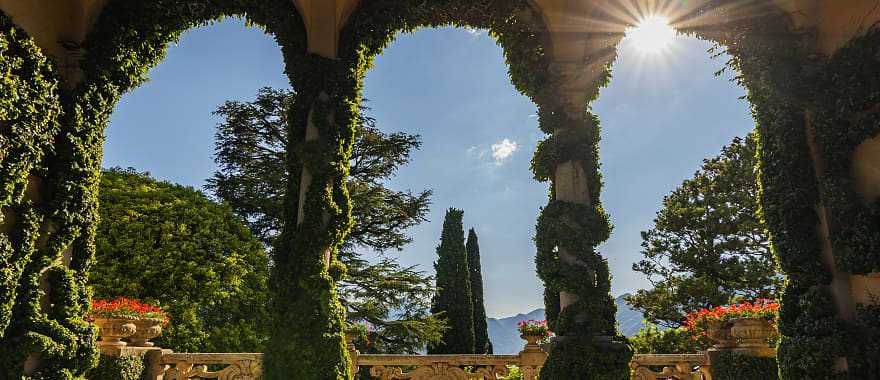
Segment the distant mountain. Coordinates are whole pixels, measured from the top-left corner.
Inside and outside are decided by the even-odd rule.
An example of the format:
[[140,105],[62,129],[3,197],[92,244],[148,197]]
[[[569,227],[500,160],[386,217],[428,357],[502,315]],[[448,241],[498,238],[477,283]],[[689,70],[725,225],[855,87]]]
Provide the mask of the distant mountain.
[[618,324],[619,331],[626,336],[631,336],[636,335],[644,324],[644,315],[640,311],[632,309],[625,301],[625,297],[629,296],[629,294],[624,294],[617,298],[615,302],[617,309],[616,319]]
[[[518,314],[514,316],[499,319],[493,318],[487,318],[488,333],[494,349],[494,354],[516,354],[522,349],[525,342],[519,337],[518,328],[518,322],[526,320],[545,320],[545,309],[537,309],[526,314]],[[632,309],[625,303],[624,298],[628,295],[622,295],[615,300],[618,309],[616,318],[618,322],[621,333],[627,336],[635,335],[639,330],[642,325],[643,317],[642,313]]]
[[488,335],[493,346],[493,354],[515,354],[522,350],[525,343],[519,336],[518,327],[519,322],[527,320],[542,320],[546,319],[544,309],[537,309],[527,314],[519,314],[515,316],[499,319],[491,318],[487,318]]

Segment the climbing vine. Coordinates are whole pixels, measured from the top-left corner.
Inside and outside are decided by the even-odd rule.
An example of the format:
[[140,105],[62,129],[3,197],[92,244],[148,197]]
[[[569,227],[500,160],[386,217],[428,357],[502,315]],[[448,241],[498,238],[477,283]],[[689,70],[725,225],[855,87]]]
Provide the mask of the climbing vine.
[[[875,28],[866,34],[851,41],[835,53],[817,73],[814,83],[810,131],[815,135],[816,150],[824,165],[820,190],[828,211],[827,220],[836,269],[851,274],[864,274],[880,272],[880,199],[866,200],[857,192],[853,169],[854,153],[861,143],[880,134],[880,28]],[[849,361],[849,375],[855,378],[867,378],[876,374],[880,367],[875,361],[866,358],[876,357],[880,349],[876,341],[880,334],[880,300],[874,299],[870,305],[858,305],[857,319],[836,333],[845,336],[839,347]]]
[[865,200],[857,191],[853,170],[853,156],[858,146],[866,140],[880,135],[880,28],[850,42],[833,56],[817,79],[812,107],[815,111],[811,118],[811,129],[815,135],[818,150],[824,162],[822,192],[830,210],[828,223],[838,269],[851,274],[864,274],[880,272],[880,200]]
[[[90,229],[82,228],[93,215],[78,206],[94,199],[81,186],[89,184],[85,178],[76,177],[76,171],[62,156],[81,153],[77,144],[78,131],[63,123],[68,114],[62,114],[63,100],[55,67],[23,30],[16,27],[6,15],[0,13],[0,72],[4,73],[0,85],[0,210],[0,262],[0,378],[22,378],[26,370],[31,378],[66,379],[82,376],[95,362],[94,328],[82,318],[88,307],[88,296],[85,285],[89,251],[80,249],[90,244]],[[70,194],[81,195],[80,202],[70,202]],[[39,238],[49,233],[48,240]]]
[[[877,33],[872,33],[854,40],[828,61],[812,53],[814,37],[811,33],[791,31],[785,15],[768,8],[761,17],[728,21],[719,26],[688,31],[697,36],[719,42],[732,57],[729,66],[738,72],[736,80],[747,89],[759,136],[758,165],[762,218],[767,226],[777,260],[787,276],[780,312],[779,326],[781,337],[778,349],[779,372],[782,379],[822,379],[840,377],[867,378],[871,372],[863,371],[864,366],[850,365],[848,373],[839,373],[838,358],[847,357],[856,364],[864,346],[858,337],[872,334],[878,327],[844,321],[839,316],[830,288],[833,277],[830,267],[852,273],[877,272],[876,243],[878,239],[876,205],[868,205],[859,199],[851,176],[852,153],[860,142],[878,133]],[[830,233],[835,254],[834,260],[823,259],[822,242],[819,232],[820,219],[815,207],[821,204],[830,210]],[[728,1],[718,1],[710,5],[724,17],[736,8]],[[826,165],[824,172],[817,173],[813,160],[821,155]]]
[[[583,95],[585,110],[578,114],[567,113],[563,105],[555,103],[543,104],[539,111],[540,129],[550,135],[538,144],[531,166],[536,180],[551,183],[550,199],[538,218],[535,237],[537,270],[550,294],[556,295],[563,291],[577,298],[574,302],[561,309],[557,303],[548,303],[548,319],[554,332],[559,336],[553,346],[550,357],[541,372],[541,379],[573,378],[584,379],[628,379],[630,375],[628,366],[632,353],[626,338],[616,330],[616,306],[610,294],[611,278],[607,260],[596,250],[597,246],[609,238],[612,227],[608,216],[602,207],[600,197],[603,183],[599,169],[599,155],[600,125],[598,116],[588,110],[589,105],[598,97],[600,89],[607,85],[611,76],[611,64],[616,56],[613,48],[623,35],[611,33],[604,36],[604,45],[612,47],[601,54],[608,61],[598,64],[598,72],[592,73],[594,80]],[[556,192],[556,172],[564,163],[584,172],[588,189],[586,205],[558,199]]]
[[[571,338],[565,347],[560,345],[552,351],[549,363],[560,362],[556,367],[545,367],[545,378],[572,378],[577,373],[590,373],[591,378],[628,378],[629,351],[616,345],[617,351],[594,343],[593,335],[616,335],[614,320],[615,307],[610,295],[610,277],[607,263],[594,249],[610,233],[610,224],[599,202],[600,179],[598,171],[598,119],[591,114],[576,115],[574,120],[562,111],[558,96],[563,80],[550,66],[548,36],[541,16],[524,1],[362,1],[351,17],[342,34],[341,59],[351,61],[352,75],[358,82],[371,65],[373,57],[380,53],[400,31],[411,31],[421,27],[450,25],[487,29],[503,48],[511,81],[516,88],[538,105],[540,129],[553,135],[541,144],[533,164],[537,179],[550,180],[557,165],[567,161],[581,161],[589,178],[592,203],[586,206],[552,200],[540,218],[536,238],[538,242],[538,270],[548,290],[546,298],[549,303],[558,303],[559,290],[571,291],[581,297],[578,303],[566,307],[562,319],[562,332],[580,333],[579,338]],[[567,244],[586,266],[563,264],[555,251],[556,246]],[[593,100],[610,76],[606,66],[585,98]],[[592,319],[587,323],[575,323],[575,315],[591,313]],[[588,273],[592,274],[592,281],[584,281]]]
[[[835,307],[828,288],[832,278],[822,259],[822,244],[817,232],[819,219],[814,206],[819,204],[818,188],[809,145],[804,105],[808,90],[804,85],[808,80],[803,63],[807,54],[802,38],[789,30],[786,18],[777,12],[767,12],[765,17],[725,23],[716,29],[690,31],[700,37],[715,41],[724,46],[732,58],[729,64],[739,74],[735,79],[749,91],[747,96],[757,123],[760,215],[768,229],[774,254],[787,276],[778,323],[781,336],[778,353],[781,378],[786,379],[828,378],[833,375],[834,359],[841,354],[843,337],[836,333],[843,323],[835,316]],[[730,10],[721,3],[715,10],[723,14]]]
[[[176,41],[182,32],[229,16],[245,17],[249,25],[257,25],[273,36],[281,48],[285,63],[285,72],[302,100],[289,110],[293,140],[288,146],[291,187],[287,197],[287,222],[273,256],[272,290],[274,299],[272,332],[265,361],[266,377],[272,379],[306,378],[310,379],[349,378],[348,359],[342,336],[344,315],[335,293],[334,280],[338,280],[342,272],[334,255],[350,224],[350,205],[342,180],[346,174],[353,128],[333,128],[327,115],[337,104],[340,88],[316,85],[313,80],[322,71],[330,71],[324,78],[339,78],[338,63],[306,54],[304,27],[293,2],[281,0],[267,1],[197,0],[183,1],[161,0],[134,3],[118,0],[109,3],[102,11],[101,19],[87,39],[87,55],[83,65],[87,79],[77,89],[76,98],[83,102],[106,98],[106,103],[84,108],[100,117],[109,113],[121,93],[130,90],[142,82],[148,69],[161,61],[169,43]],[[299,184],[304,164],[313,178],[306,192],[305,220],[298,225]],[[320,139],[305,142],[305,126],[311,111],[313,115],[311,120],[320,132]],[[341,106],[335,112],[341,119],[345,115]],[[93,124],[102,130],[106,119]],[[288,324],[295,319],[300,326],[295,329]],[[323,258],[329,250],[329,264]]]
[[[600,203],[601,181],[598,156],[599,120],[588,107],[608,81],[618,34],[605,35],[608,63],[592,62],[594,80],[583,95],[584,107],[573,113],[558,97],[565,81],[550,64],[548,35],[541,16],[524,0],[361,0],[341,34],[338,58],[330,59],[306,53],[305,30],[292,0],[109,0],[81,49],[83,80],[73,88],[60,89],[56,69],[35,44],[5,16],[0,15],[0,127],[0,297],[0,377],[62,379],[80,377],[96,363],[93,327],[82,319],[90,298],[84,286],[94,246],[95,209],[104,128],[119,97],[144,82],[147,71],[163,59],[167,46],[187,30],[227,17],[244,17],[273,36],[281,48],[289,81],[299,96],[289,112],[287,224],[273,253],[274,326],[266,358],[266,378],[345,379],[350,375],[342,334],[344,311],[336,298],[334,283],[346,274],[335,255],[351,224],[351,207],[345,184],[364,76],[374,59],[399,32],[448,25],[487,29],[503,48],[512,84],[538,105],[540,129],[550,136],[540,143],[531,165],[536,179],[556,185],[556,173],[562,165],[575,165],[585,172],[589,193],[587,205],[564,201],[553,190],[536,226],[537,269],[546,286],[548,315],[558,336],[542,378],[627,379],[630,351],[616,330],[608,264],[595,248],[610,235],[611,224]],[[880,133],[878,31],[855,40],[825,63],[810,56],[806,37],[789,31],[784,15],[770,8],[749,19],[727,17],[734,0],[709,1],[697,14],[715,12],[724,23],[687,32],[719,43],[732,57],[730,64],[747,90],[758,125],[762,216],[769,229],[777,259],[788,276],[780,318],[779,368],[783,378],[833,378],[836,358],[855,354],[856,348],[877,349],[855,338],[877,333],[877,311],[870,305],[860,310],[860,323],[848,324],[838,318],[829,288],[832,278],[816,228],[820,224],[814,205],[826,202],[838,269],[857,274],[880,271],[880,202],[865,203],[854,190],[851,155],[863,141]],[[867,376],[871,363],[855,363],[849,374]],[[559,292],[575,295],[576,301],[560,311]],[[814,150],[824,161],[824,172],[817,176],[813,166]]]

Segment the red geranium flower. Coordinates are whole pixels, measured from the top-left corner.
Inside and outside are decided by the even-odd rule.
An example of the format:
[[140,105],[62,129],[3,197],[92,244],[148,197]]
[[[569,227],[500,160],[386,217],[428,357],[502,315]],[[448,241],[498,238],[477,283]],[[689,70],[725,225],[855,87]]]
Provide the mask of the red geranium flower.
[[524,335],[538,335],[545,339],[549,337],[552,332],[550,331],[546,320],[541,321],[533,320],[527,320],[525,321],[519,321],[518,326],[519,332]]
[[119,297],[111,301],[104,300],[100,299],[96,300],[92,300],[91,309],[87,316],[92,319],[97,318],[130,318],[134,319],[143,318],[153,318],[162,320],[166,325],[170,318],[166,312],[159,307],[139,302],[138,300],[131,299],[124,297]]
[[685,328],[690,331],[695,332],[695,338],[701,335],[706,335],[708,321],[713,320],[725,321],[740,318],[752,317],[765,318],[771,320],[775,320],[779,308],[779,304],[771,300],[765,299],[757,299],[754,303],[748,302],[726,306],[720,306],[710,309],[703,309],[695,312],[689,313],[685,324]]

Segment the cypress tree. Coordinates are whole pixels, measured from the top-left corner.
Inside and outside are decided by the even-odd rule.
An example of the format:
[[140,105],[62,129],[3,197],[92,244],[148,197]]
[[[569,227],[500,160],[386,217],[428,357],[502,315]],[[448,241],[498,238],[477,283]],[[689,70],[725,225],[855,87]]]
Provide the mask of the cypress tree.
[[483,292],[483,284],[478,239],[474,229],[470,228],[466,244],[466,249],[470,274],[470,278],[472,297],[474,332],[475,336],[474,343],[476,354],[492,354],[493,350],[491,342],[488,336],[486,317]]
[[462,222],[463,211],[452,207],[446,211],[440,245],[436,248],[438,257],[435,263],[436,277],[436,291],[432,304],[432,312],[447,320],[448,329],[443,333],[442,342],[428,345],[428,354],[469,354],[474,352],[474,311],[470,283],[470,275]]

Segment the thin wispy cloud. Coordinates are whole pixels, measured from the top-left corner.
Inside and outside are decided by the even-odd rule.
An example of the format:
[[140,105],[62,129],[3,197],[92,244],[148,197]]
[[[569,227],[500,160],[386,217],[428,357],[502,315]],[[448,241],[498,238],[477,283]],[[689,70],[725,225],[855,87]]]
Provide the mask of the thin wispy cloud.
[[492,158],[495,160],[496,164],[501,164],[507,159],[513,155],[513,153],[517,151],[519,147],[517,143],[506,138],[501,141],[492,145],[491,147],[492,153]]
[[480,145],[476,145],[469,147],[467,151],[468,155],[470,155],[479,159],[480,159],[484,158],[487,154],[488,153],[487,148],[486,150],[482,144]]

